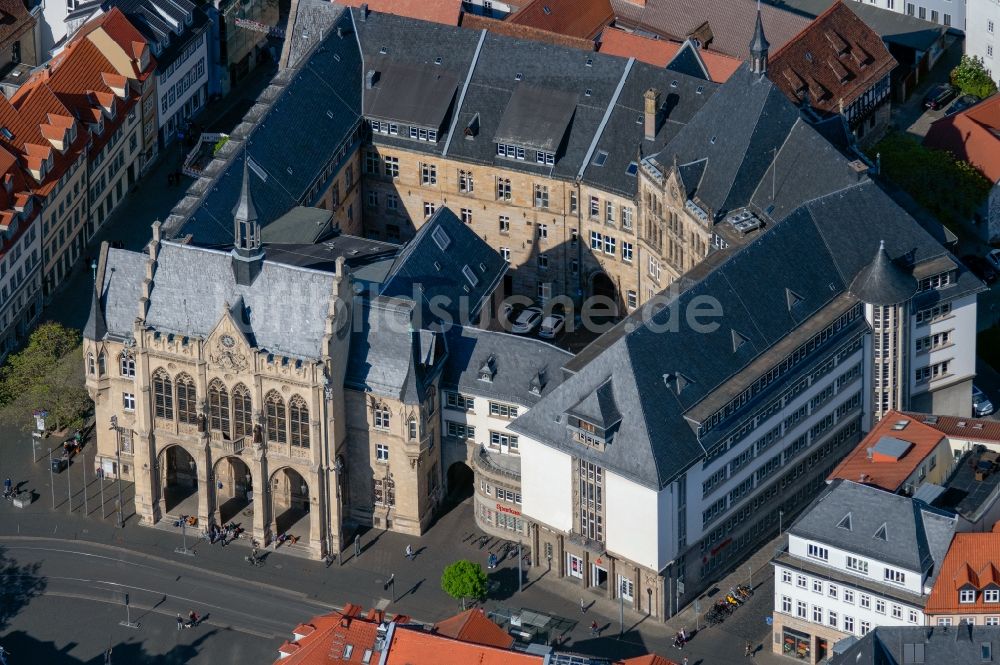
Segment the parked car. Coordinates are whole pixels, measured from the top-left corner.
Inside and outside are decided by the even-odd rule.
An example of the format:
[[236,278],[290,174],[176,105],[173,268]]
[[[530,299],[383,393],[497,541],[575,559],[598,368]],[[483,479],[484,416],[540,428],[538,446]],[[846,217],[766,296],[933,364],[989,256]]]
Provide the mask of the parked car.
[[549,339],[553,339],[563,332],[565,325],[565,316],[557,314],[553,314],[544,318],[539,331],[539,337]]
[[1000,249],[993,249],[987,254],[986,259],[995,270],[1000,271]]
[[969,270],[975,275],[988,284],[993,284],[999,276],[997,270],[992,266],[990,262],[978,255],[967,255],[962,257],[962,261]]
[[943,107],[956,96],[957,90],[949,84],[939,84],[931,89],[924,98],[923,103],[924,107],[931,110],[939,110]]
[[994,407],[988,397],[977,386],[973,385],[972,391],[973,413],[973,417],[982,417],[990,415],[994,412]]
[[976,96],[967,94],[960,97],[946,110],[945,115],[950,116],[965,110],[973,106],[981,100]]
[[511,332],[518,334],[526,334],[531,332],[541,324],[543,316],[541,308],[537,307],[530,307],[521,311],[514,322],[511,328]]

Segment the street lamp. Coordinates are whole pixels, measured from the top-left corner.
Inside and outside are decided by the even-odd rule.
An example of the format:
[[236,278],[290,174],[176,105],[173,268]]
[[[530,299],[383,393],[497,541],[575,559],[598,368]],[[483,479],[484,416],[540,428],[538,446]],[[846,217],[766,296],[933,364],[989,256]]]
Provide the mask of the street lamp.
[[96,272],[98,264],[97,263],[96,259],[92,259],[90,267],[92,271],[92,275],[95,282],[96,282]]

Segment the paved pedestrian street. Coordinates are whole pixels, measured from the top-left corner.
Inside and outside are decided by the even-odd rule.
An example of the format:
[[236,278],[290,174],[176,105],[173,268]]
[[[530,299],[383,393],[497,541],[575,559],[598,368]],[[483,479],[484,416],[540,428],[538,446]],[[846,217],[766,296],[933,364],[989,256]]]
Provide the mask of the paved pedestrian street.
[[[484,544],[472,518],[470,498],[446,513],[423,539],[379,531],[362,533],[360,557],[350,548],[330,566],[279,550],[264,552],[264,566],[252,569],[243,558],[250,552],[244,539],[225,547],[210,544],[191,529],[186,535],[193,557],[174,552],[182,543],[181,529],[139,527],[131,507],[132,487],[123,482],[125,527],[117,529],[117,484],[93,477],[92,441],[64,472],[50,475],[47,452],[60,444],[51,438],[34,447],[30,436],[8,422],[0,426],[2,474],[36,499],[23,510],[6,501],[0,504],[0,554],[5,560],[5,585],[20,578],[0,625],[0,642],[15,655],[12,665],[24,662],[67,663],[100,662],[111,640],[115,663],[268,663],[295,624],[349,602],[406,614],[428,623],[448,617],[461,608],[440,589],[441,569],[459,557],[485,563],[495,541]],[[773,594],[769,566],[756,572],[754,598],[720,626],[699,629],[682,654],[670,645],[675,631],[682,625],[690,632],[696,627],[690,610],[665,625],[584,590],[585,612],[580,611],[581,588],[543,568],[527,570],[524,591],[517,591],[516,556],[489,570],[491,592],[483,607],[497,620],[526,609],[549,619],[550,638],[567,649],[587,654],[620,657],[655,651],[679,662],[687,655],[690,665],[743,662],[746,639],[766,649],[770,637],[765,622]],[[193,609],[206,618],[200,629],[177,632],[173,620]],[[126,592],[138,629],[124,628]],[[720,589],[747,579],[747,572],[738,572],[743,578],[720,582]],[[781,662],[777,657],[761,651],[758,662]],[[593,621],[598,623],[599,636],[590,634]],[[32,653],[32,660],[19,660],[18,654]],[[407,544],[415,556],[406,558]],[[395,584],[383,589],[390,576]]]

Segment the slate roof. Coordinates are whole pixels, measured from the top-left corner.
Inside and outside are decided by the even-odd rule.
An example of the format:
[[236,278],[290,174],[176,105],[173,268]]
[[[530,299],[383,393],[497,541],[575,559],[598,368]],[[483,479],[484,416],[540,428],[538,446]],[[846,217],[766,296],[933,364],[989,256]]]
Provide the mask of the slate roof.
[[308,244],[318,242],[332,232],[332,221],[333,213],[327,209],[302,206],[296,206],[263,228],[261,234],[261,243],[266,244]]
[[446,346],[440,333],[424,329],[418,331],[413,325],[414,302],[379,297],[371,300],[355,300],[349,355],[344,384],[351,388],[401,400],[410,404],[420,403],[426,389],[441,370],[446,356]]
[[[641,5],[629,0],[610,0],[619,24],[641,28],[664,37],[681,41],[698,33],[711,35],[711,41],[702,38],[702,45],[711,50],[742,59],[746,58],[755,28],[757,4],[754,0],[729,0],[723,3],[712,0],[647,0]],[[809,19],[765,4],[761,6],[764,30],[773,49],[780,48],[808,24]],[[708,32],[703,26],[707,22]]]
[[918,626],[877,626],[864,637],[849,643],[835,645],[830,665],[909,665],[913,663],[960,665],[980,665],[984,662],[982,650],[984,644],[990,646],[991,660],[995,659],[1000,646],[1000,627],[974,626],[965,625],[950,627]]
[[880,37],[869,27],[843,1],[838,1],[814,20],[811,24],[779,50],[771,54],[768,66],[768,75],[794,103],[800,103],[808,93],[809,105],[821,111],[836,113],[852,104],[887,75],[897,64]]
[[[316,359],[322,356],[322,343],[334,278],[331,273],[304,269],[265,260],[260,274],[251,287],[235,284],[230,253],[164,241],[160,245],[145,323],[156,331],[204,338],[212,331],[227,307],[241,299],[245,303],[250,320],[251,344],[274,354],[306,359]],[[102,292],[108,331],[124,337],[131,334],[133,322],[138,313],[147,254],[111,249],[108,253]],[[197,275],[198,289],[192,288],[192,278]]]
[[[696,426],[774,365],[856,302],[846,288],[871,258],[867,251],[884,234],[890,254],[907,254],[917,265],[947,257],[948,253],[869,179],[814,199],[798,203],[794,211],[737,252],[708,268],[700,280],[683,280],[680,294],[665,301],[665,310],[652,301],[582,351],[565,366],[572,374],[554,392],[511,424],[513,430],[557,448],[589,459],[649,487],[660,488],[705,456],[705,450],[728,431],[722,426],[699,441]],[[586,450],[571,440],[564,414],[609,379],[622,419],[615,441],[602,453]],[[692,298],[708,294],[719,302],[723,313],[718,330],[700,332],[685,326],[675,331],[665,324],[672,311],[683,311]],[[974,292],[982,286],[970,273],[961,272],[951,297]],[[802,300],[789,308],[787,289],[792,289]],[[859,333],[864,324],[860,321],[843,335]],[[733,331],[746,340],[734,350]],[[865,220],[880,219],[879,226]]]
[[[923,574],[929,573],[928,585],[938,573],[955,531],[956,519],[954,515],[931,507],[913,499],[845,480],[834,480],[788,529],[791,535],[837,547],[845,551]],[[850,529],[838,526],[849,513],[850,517]],[[877,533],[883,531],[886,537],[876,537]]]
[[572,92],[556,91],[524,83],[516,87],[501,116],[494,141],[498,143],[511,143],[549,152],[556,153],[575,111],[579,95]]
[[251,187],[261,227],[265,227],[297,205],[313,205],[305,197],[327,164],[334,162],[335,171],[344,157],[339,152],[344,144],[350,143],[360,121],[362,78],[361,63],[356,40],[351,36],[350,19],[345,10],[336,24],[345,29],[341,38],[332,29],[322,45],[295,65],[278,73],[199,180],[192,186],[165,223],[164,232],[168,237],[192,236],[196,244],[226,248],[232,241],[232,210],[239,195],[242,177],[244,148],[249,158]]
[[852,282],[850,288],[851,293],[864,303],[879,305],[895,305],[909,300],[917,291],[917,281],[889,257],[884,245],[884,241],[880,241],[880,246],[872,262],[858,273]]
[[[447,333],[448,357],[441,381],[442,386],[453,387],[464,393],[493,398],[531,407],[555,389],[563,380],[562,366],[573,356],[568,352],[536,339],[472,327],[453,326]],[[495,359],[493,379],[489,382],[480,380],[478,371],[492,355]],[[531,383],[541,374],[540,395],[531,392]]]
[[[716,89],[714,84],[643,63],[541,42],[516,39],[492,32],[482,33],[423,23],[416,23],[390,15],[373,13],[362,23],[355,13],[355,23],[366,65],[388,61],[430,65],[440,56],[441,64],[432,66],[457,76],[460,82],[454,110],[436,144],[376,134],[373,143],[438,154],[446,152],[449,157],[477,164],[494,165],[574,182],[582,170],[585,182],[628,196],[636,194],[636,177],[625,174],[643,139],[643,126],[635,121],[643,109],[643,93],[652,86],[662,89],[665,107],[656,140],[643,146],[647,154],[663,147]],[[517,94],[520,88],[544,90],[549,99],[560,100],[561,118],[566,116],[569,99],[577,99],[554,167],[536,164],[532,158],[522,161],[497,157],[495,137],[520,137],[547,146],[552,134],[532,129],[535,118],[519,118],[517,125],[528,129],[508,134],[504,119],[513,100],[515,110],[523,93]],[[592,158],[600,149],[610,153],[604,167],[594,168]],[[478,132],[470,138],[462,133],[478,117]]]
[[441,127],[457,90],[458,78],[449,72],[433,65],[412,65],[383,58],[366,64],[366,78],[371,70],[378,72],[379,78],[370,89],[366,87],[364,94],[364,115],[411,125],[436,129]]
[[380,292],[381,296],[417,300],[419,307],[417,325],[423,327],[434,321],[445,323],[474,323],[483,305],[489,299],[507,271],[508,265],[499,254],[460,220],[446,207],[442,207],[419,229],[415,236],[398,255]]

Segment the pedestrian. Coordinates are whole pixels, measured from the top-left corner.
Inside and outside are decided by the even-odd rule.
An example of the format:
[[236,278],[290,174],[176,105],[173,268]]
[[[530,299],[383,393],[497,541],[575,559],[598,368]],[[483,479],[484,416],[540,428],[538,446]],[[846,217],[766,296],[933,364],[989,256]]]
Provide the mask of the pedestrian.
[[593,620],[590,626],[591,634],[591,635],[595,637],[599,635],[599,628],[598,624],[596,620]]
[[585,613],[586,611],[586,606],[584,598],[581,597],[580,601],[580,605],[581,613]]
[[199,617],[195,611],[191,610],[188,616],[189,627],[193,627],[196,626],[199,620]]
[[753,647],[751,641],[748,640],[746,643],[745,652],[745,657],[752,657],[753,655]]
[[688,658],[686,657],[684,657],[682,663],[682,665],[688,665]]
[[4,497],[6,498],[10,497],[13,493],[12,486],[12,481],[9,477],[4,480]]
[[411,545],[409,544],[408,543],[405,549],[405,555],[407,559],[412,560],[414,556],[414,552]]
[[180,613],[178,613],[176,618],[177,630],[181,630],[184,626],[184,621]]

